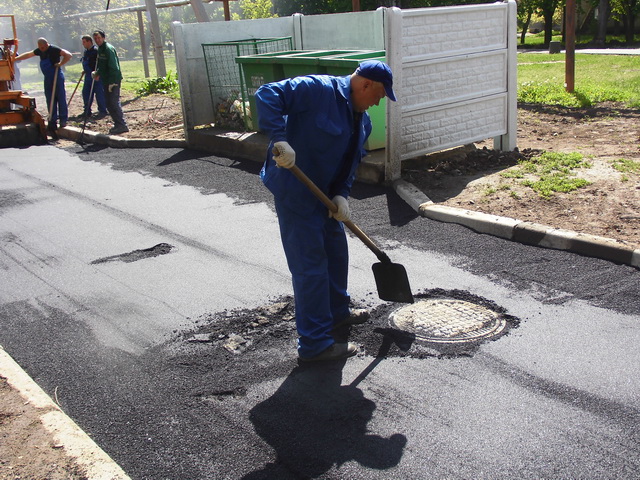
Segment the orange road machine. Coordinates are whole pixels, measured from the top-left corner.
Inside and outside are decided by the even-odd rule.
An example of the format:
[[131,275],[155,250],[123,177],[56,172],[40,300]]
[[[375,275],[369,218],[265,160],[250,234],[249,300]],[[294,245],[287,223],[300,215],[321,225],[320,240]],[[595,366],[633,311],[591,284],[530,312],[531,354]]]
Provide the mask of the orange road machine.
[[35,98],[24,95],[22,91],[12,89],[16,79],[16,68],[13,62],[18,50],[18,41],[14,16],[0,14],[0,28],[4,28],[9,19],[11,23],[13,38],[4,38],[0,50],[0,147],[34,144],[39,143],[46,143],[46,133],[44,120],[37,111]]

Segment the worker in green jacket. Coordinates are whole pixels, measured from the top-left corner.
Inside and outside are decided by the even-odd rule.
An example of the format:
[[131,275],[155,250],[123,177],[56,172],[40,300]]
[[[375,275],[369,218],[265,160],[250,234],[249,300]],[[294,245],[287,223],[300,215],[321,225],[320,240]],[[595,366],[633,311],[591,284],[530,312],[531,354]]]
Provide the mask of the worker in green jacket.
[[96,69],[91,76],[96,80],[102,80],[105,96],[107,109],[114,122],[114,126],[109,131],[110,134],[121,134],[129,131],[128,127],[125,121],[120,101],[120,92],[122,77],[118,56],[114,47],[105,40],[106,36],[104,31],[100,30],[95,30],[93,34],[94,41],[98,47],[98,57]]

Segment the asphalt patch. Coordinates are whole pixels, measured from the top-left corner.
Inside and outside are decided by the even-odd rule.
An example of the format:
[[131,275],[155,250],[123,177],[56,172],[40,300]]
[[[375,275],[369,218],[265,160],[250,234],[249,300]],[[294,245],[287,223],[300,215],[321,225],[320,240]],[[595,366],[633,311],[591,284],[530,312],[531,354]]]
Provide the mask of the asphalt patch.
[[0,190],[0,211],[4,211],[19,206],[31,203],[25,196],[17,191],[13,190]]
[[[250,362],[252,374],[272,378],[288,373],[297,364],[296,341],[297,337],[293,296],[283,296],[275,299],[266,305],[255,309],[242,309],[204,315],[196,321],[201,325],[197,329],[179,334],[173,343],[175,359],[182,367],[207,370],[216,365],[227,365],[229,377],[239,381],[241,363]],[[484,342],[497,340],[519,325],[519,319],[506,313],[505,309],[492,301],[463,290],[430,289],[416,294],[416,300],[441,298],[463,300],[493,311],[502,316],[507,326],[496,336],[449,344],[435,343],[416,338],[415,334],[395,328],[390,324],[389,317],[392,312],[404,304],[388,303],[371,309],[371,318],[367,323],[355,326],[345,326],[332,332],[337,341],[350,341],[359,345],[361,354],[372,356],[376,358],[399,357],[419,358],[472,356]],[[195,393],[202,397],[219,396],[219,390],[214,387],[208,391]],[[227,375],[223,374],[214,382],[228,392],[230,383],[219,382]]]
[[130,263],[147,258],[151,258],[170,253],[174,247],[172,245],[165,243],[161,243],[146,249],[140,249],[125,253],[101,258],[93,261],[89,263],[93,265],[97,264],[101,264],[116,261],[121,261],[125,263]]

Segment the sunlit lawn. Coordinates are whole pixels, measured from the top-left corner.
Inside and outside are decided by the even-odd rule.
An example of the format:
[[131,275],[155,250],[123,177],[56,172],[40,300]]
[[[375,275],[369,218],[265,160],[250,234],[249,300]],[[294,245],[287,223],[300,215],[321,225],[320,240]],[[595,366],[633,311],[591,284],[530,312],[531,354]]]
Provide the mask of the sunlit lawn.
[[[22,89],[28,91],[41,91],[43,88],[43,77],[39,70],[39,58],[35,57],[22,61],[17,64],[20,70],[22,86]],[[145,74],[143,61],[141,58],[132,60],[121,60],[121,67],[123,74],[123,90],[128,91],[135,91],[145,79]],[[72,92],[81,76],[82,72],[82,68],[79,57],[74,57],[69,64],[65,65],[65,80],[67,91]],[[175,55],[165,55],[165,65],[167,73],[171,72],[176,73]],[[151,54],[148,61],[149,67],[150,78],[157,78],[155,62]]]

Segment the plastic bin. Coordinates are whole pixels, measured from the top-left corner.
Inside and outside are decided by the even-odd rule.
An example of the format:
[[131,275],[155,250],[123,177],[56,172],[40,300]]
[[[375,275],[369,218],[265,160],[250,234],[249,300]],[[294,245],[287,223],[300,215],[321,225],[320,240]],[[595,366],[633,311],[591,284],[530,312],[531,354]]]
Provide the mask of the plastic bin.
[[339,76],[352,74],[360,63],[367,60],[375,60],[386,61],[386,52],[384,51],[364,51],[333,55],[324,57],[319,59],[319,65],[329,74]]
[[273,59],[282,65],[285,78],[290,78],[303,75],[316,74],[327,74],[326,68],[322,66],[319,61],[322,57],[354,53],[354,50],[317,50],[315,51],[307,51],[284,55],[278,55]]
[[[385,62],[385,51],[339,50],[316,50],[312,51],[289,51],[237,57],[236,61],[242,66],[252,117],[251,127],[258,130],[258,119],[255,101],[255,92],[262,84],[302,75],[315,74],[326,74],[338,76],[349,75],[353,73],[361,62],[374,59]],[[372,121],[372,131],[365,146],[369,151],[386,147],[386,99],[382,99],[378,106],[371,107],[368,111]]]

